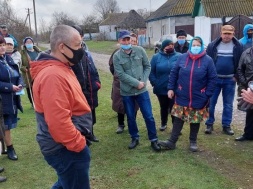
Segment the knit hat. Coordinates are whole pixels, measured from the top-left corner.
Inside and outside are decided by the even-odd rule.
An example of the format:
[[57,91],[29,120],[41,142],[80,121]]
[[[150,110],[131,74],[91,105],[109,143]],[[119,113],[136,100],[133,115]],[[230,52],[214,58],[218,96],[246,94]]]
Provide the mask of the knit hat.
[[33,38],[29,36],[27,37],[25,37],[23,41],[23,43],[24,45],[29,38],[33,43],[34,44]]
[[6,42],[7,45],[8,43],[13,45],[14,47],[14,42],[12,38],[10,37],[6,37],[4,38]]
[[183,36],[187,37],[187,33],[182,29],[181,29],[177,31],[177,33],[176,37],[178,38],[179,36]]
[[174,44],[172,40],[168,39],[167,39],[163,41],[161,47],[162,52],[163,51],[165,47],[171,44]]

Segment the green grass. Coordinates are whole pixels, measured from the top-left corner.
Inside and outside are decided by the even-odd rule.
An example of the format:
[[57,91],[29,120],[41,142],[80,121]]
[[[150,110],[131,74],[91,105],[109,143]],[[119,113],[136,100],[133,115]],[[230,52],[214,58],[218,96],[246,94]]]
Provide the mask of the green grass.
[[[94,52],[105,54],[111,55],[113,52],[117,47],[117,41],[86,41],[87,46],[88,44],[89,51]],[[153,48],[151,49],[146,49],[147,54],[150,59],[152,57],[154,53],[154,49]]]
[[[140,145],[135,149],[129,151],[127,147],[130,141],[130,138],[127,130],[122,134],[118,135],[115,133],[117,126],[117,119],[116,114],[111,108],[111,90],[112,76],[108,73],[99,70],[100,77],[102,82],[102,87],[99,93],[99,106],[97,109],[97,123],[95,126],[95,134],[100,139],[100,143],[93,143],[91,147],[92,157],[90,171],[90,178],[92,189],[240,189],[248,189],[252,188],[253,182],[253,163],[252,159],[253,155],[253,142],[234,143],[234,136],[228,136],[221,134],[220,126],[216,124],[214,134],[210,135],[204,135],[204,125],[200,128],[198,143],[200,148],[200,152],[194,153],[189,152],[188,147],[189,125],[185,124],[182,135],[177,144],[177,148],[173,151],[164,151],[157,153],[152,151],[147,137],[147,133],[143,119],[139,111],[137,115],[137,120],[140,132]],[[36,123],[34,113],[28,101],[26,96],[22,96],[22,100],[24,108],[24,113],[19,114],[20,120],[17,128],[13,130],[13,143],[19,157],[19,161],[9,161],[5,155],[0,156],[0,166],[4,166],[6,170],[0,174],[9,177],[6,183],[0,183],[0,189],[45,189],[50,188],[57,178],[55,172],[46,162],[41,154],[37,143],[35,139],[36,133]],[[160,123],[159,118],[159,106],[156,96],[150,93],[153,108],[153,112],[158,128]],[[158,131],[158,137],[163,140],[167,139],[171,131],[171,123],[165,132]]]

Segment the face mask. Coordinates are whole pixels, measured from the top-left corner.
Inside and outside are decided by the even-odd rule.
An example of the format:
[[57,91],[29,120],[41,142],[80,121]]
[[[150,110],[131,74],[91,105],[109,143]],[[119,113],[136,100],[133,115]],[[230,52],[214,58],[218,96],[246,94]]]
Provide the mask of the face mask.
[[82,47],[76,50],[75,50],[71,48],[65,44],[64,44],[67,48],[71,50],[73,54],[73,57],[71,58],[67,57],[64,53],[62,53],[67,60],[71,63],[74,64],[74,65],[79,63],[82,58],[84,54],[84,51]]
[[33,49],[33,44],[25,44],[26,48],[29,49]]
[[125,45],[121,44],[120,47],[124,50],[130,50],[132,46],[131,44]]
[[172,48],[167,48],[169,49],[165,49],[165,52],[168,54],[172,53],[173,51],[174,53],[174,49]]
[[253,33],[248,33],[247,36],[248,34],[248,39],[252,39]]
[[178,41],[179,45],[183,45],[185,43],[185,39],[178,39]]
[[191,47],[190,52],[193,54],[199,54],[201,51],[201,47],[199,46],[193,46],[195,47]]

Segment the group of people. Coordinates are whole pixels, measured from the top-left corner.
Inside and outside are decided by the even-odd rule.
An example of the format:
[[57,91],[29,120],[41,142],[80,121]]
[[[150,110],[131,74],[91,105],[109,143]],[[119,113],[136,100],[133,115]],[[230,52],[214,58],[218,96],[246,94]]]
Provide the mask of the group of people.
[[[55,168],[59,176],[59,180],[55,183],[53,187],[58,188],[89,188],[89,175],[90,154],[88,146],[95,142],[99,142],[94,133],[93,127],[96,122],[96,116],[95,109],[98,105],[98,99],[97,95],[98,91],[101,87],[100,79],[91,54],[87,51],[86,46],[82,39],[84,32],[79,25],[67,26],[63,25],[55,28],[50,37],[50,43],[51,49],[44,52],[34,45],[34,40],[30,37],[24,38],[20,53],[15,45],[13,36],[8,33],[8,37],[1,32],[0,39],[0,89],[1,99],[0,108],[1,118],[0,137],[2,144],[2,153],[6,153],[9,159],[14,160],[19,160],[13,147],[10,132],[10,130],[17,126],[18,116],[18,110],[23,111],[20,98],[21,91],[26,88],[27,95],[35,111],[38,129],[37,140],[41,148],[41,152],[45,157],[46,161]],[[82,184],[67,178],[73,176],[78,180],[82,180]],[[61,166],[62,162],[66,166],[66,170],[62,172]],[[6,181],[6,177],[0,175],[0,182]],[[0,166],[0,173],[4,171]],[[3,29],[7,30],[5,24]],[[7,149],[5,152],[5,145]]]
[[[247,90],[249,81],[253,81],[253,49],[252,45],[253,25],[248,23],[244,28],[243,33],[244,37],[239,40],[235,38],[235,28],[231,25],[225,25],[221,27],[221,35],[209,44],[205,50],[203,41],[200,37],[196,36],[189,43],[186,41],[187,33],[183,30],[177,31],[177,42],[175,43],[167,39],[163,41],[159,52],[153,56],[149,65],[146,54],[142,47],[131,44],[131,36],[130,32],[126,30],[120,31],[119,36],[119,40],[120,48],[113,53],[109,63],[114,77],[112,94],[118,91],[118,95],[116,99],[112,98],[113,108],[120,115],[119,107],[126,112],[129,132],[132,140],[129,145],[129,149],[135,148],[139,143],[139,139],[138,128],[136,124],[136,114],[139,107],[144,118],[148,132],[148,136],[151,143],[151,147],[156,151],[160,151],[162,147],[169,149],[175,149],[178,138],[185,122],[190,123],[189,148],[193,152],[198,151],[197,138],[201,121],[205,121],[206,127],[205,134],[211,134],[213,130],[213,126],[215,122],[215,109],[220,93],[222,92],[223,109],[221,123],[224,134],[230,135],[234,135],[234,131],[231,127],[233,111],[233,105],[236,89],[236,82],[238,85],[238,93],[249,101],[251,91]],[[164,131],[167,127],[168,123],[168,115],[171,114],[172,132],[168,140],[164,141],[158,141],[154,119],[152,113],[152,108],[146,86],[148,78],[153,88],[153,93],[157,96],[160,107],[160,116],[161,122],[160,131]],[[253,140],[253,109],[247,109],[244,134],[234,139],[237,141]],[[120,121],[116,133],[122,133],[125,126]],[[116,77],[117,83],[114,82]]]
[[[162,42],[161,50],[153,56],[150,63],[144,49],[137,45],[138,37],[126,30],[120,31],[118,37],[119,48],[115,50],[110,59],[110,69],[114,77],[112,92],[113,108],[118,114],[118,127],[116,133],[121,134],[125,129],[124,117],[126,113],[128,129],[131,139],[128,149],[135,149],[139,144],[140,137],[136,119],[137,111],[140,110],[144,118],[151,147],[154,151],[159,151],[163,148],[172,150],[176,148],[176,144],[185,122],[190,124],[189,145],[190,152],[198,152],[197,139],[201,121],[205,121],[206,127],[205,133],[211,135],[215,119],[214,114],[218,96],[222,90],[223,96],[223,105],[222,122],[223,132],[228,135],[234,135],[231,125],[236,81],[243,87],[241,94],[243,100],[249,103],[253,103],[253,89],[248,89],[248,83],[252,80],[253,58],[253,48],[249,45],[252,41],[253,25],[247,25],[244,40],[239,41],[234,37],[235,29],[232,25],[224,25],[221,29],[221,35],[205,48],[201,37],[196,36],[188,43],[186,39],[186,33],[183,29],[177,32],[178,41],[174,44],[170,39]],[[82,29],[78,25],[73,26],[59,25],[54,28],[50,36],[50,51],[42,52],[35,47],[32,37],[26,37],[23,41],[23,49],[26,53],[21,52],[21,60],[16,62],[11,57],[16,51],[14,40],[0,36],[0,92],[2,102],[0,108],[1,118],[0,137],[4,139],[7,146],[7,152],[9,159],[18,160],[11,141],[10,129],[15,128],[17,124],[17,110],[22,110],[19,92],[25,87],[29,89],[31,101],[35,110],[37,125],[37,134],[36,138],[44,157],[48,164],[54,168],[57,173],[58,179],[52,188],[90,188],[89,179],[90,155],[89,144],[100,141],[95,137],[93,127],[96,122],[96,114],[95,109],[98,105],[97,93],[101,86],[98,73],[90,53],[86,49],[82,39],[83,35]],[[152,111],[152,106],[147,88],[148,79],[151,84],[160,104],[161,131],[166,130],[168,123],[168,115],[171,114],[172,131],[167,141],[158,141],[155,121]],[[252,109],[247,109],[245,130],[243,135],[234,140],[241,141],[253,139],[253,128]],[[6,177],[0,177],[0,182],[5,181]],[[0,168],[0,173],[5,169]],[[27,79],[28,83],[23,83]]]
[[[9,34],[8,29],[6,25],[0,25],[0,78],[1,114],[1,118],[0,123],[2,132],[0,132],[1,146],[2,151],[0,153],[7,154],[7,157],[11,160],[18,160],[18,157],[14,148],[12,141],[11,130],[17,127],[18,117],[18,110],[23,111],[21,103],[20,96],[23,92],[24,88],[26,88],[31,104],[33,103],[30,96],[31,92],[32,81],[29,76],[29,61],[34,60],[40,51],[34,44],[33,38],[29,37],[24,38],[23,43],[21,47],[21,52],[18,51],[18,43],[13,35]],[[0,182],[6,181],[6,177],[0,176]],[[5,169],[0,168],[0,173]]]

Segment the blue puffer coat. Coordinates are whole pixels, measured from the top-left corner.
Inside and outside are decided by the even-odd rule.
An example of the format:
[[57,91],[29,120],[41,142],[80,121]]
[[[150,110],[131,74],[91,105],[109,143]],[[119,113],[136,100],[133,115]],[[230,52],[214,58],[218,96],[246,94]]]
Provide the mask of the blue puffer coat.
[[168,86],[168,90],[173,90],[175,94],[175,103],[181,106],[190,107],[196,109],[201,109],[208,105],[209,99],[213,94],[215,87],[217,75],[215,67],[212,59],[207,55],[204,50],[201,54],[193,55],[189,52],[182,54],[178,59],[175,65],[170,74],[169,82]]
[[[22,113],[23,111],[23,107],[22,109],[20,97],[19,95],[15,95],[15,93],[13,90],[13,85],[17,86],[21,84],[23,86],[24,86],[23,79],[22,81],[22,76],[20,75],[18,65],[14,63],[13,59],[9,56],[4,54],[4,58],[0,56],[0,94],[2,97],[3,113],[6,114],[16,114],[18,108]],[[10,73],[9,69],[6,68],[6,64],[7,64],[19,74],[18,77],[12,78],[10,77]]]
[[167,54],[161,51],[160,52],[154,55],[153,56],[151,60],[151,71],[149,77],[150,82],[153,87],[153,90],[154,94],[161,95],[167,95],[168,89],[167,91],[167,87],[169,80],[169,75],[176,62],[178,58],[178,57],[182,54],[175,51],[173,53]]

